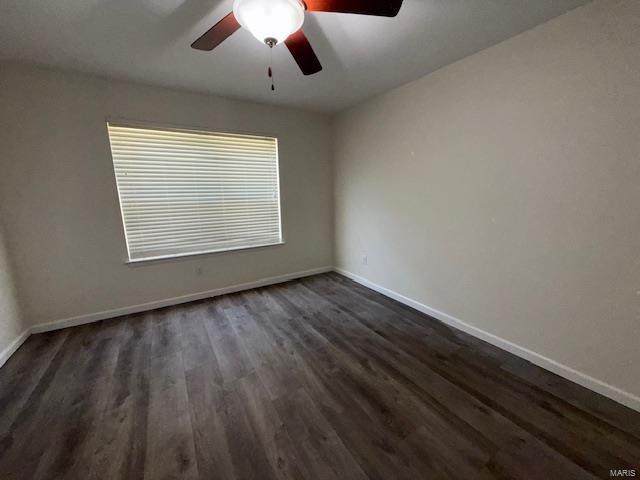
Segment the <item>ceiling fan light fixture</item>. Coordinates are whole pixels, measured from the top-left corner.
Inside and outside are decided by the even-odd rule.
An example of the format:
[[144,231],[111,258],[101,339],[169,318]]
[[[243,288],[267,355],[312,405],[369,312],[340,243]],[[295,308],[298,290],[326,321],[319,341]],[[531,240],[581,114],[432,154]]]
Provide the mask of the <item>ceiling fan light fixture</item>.
[[261,43],[274,44],[273,40],[282,43],[292,34],[299,30],[303,26],[305,6],[300,0],[234,0],[233,12],[240,25],[250,31]]

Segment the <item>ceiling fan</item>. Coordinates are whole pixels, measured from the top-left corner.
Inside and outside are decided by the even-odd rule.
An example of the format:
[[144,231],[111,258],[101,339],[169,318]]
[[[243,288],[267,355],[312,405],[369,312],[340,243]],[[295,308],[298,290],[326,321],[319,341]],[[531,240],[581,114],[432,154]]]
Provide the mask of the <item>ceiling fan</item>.
[[[304,22],[305,11],[312,12],[332,12],[391,17],[397,16],[404,0],[234,0],[233,11],[226,16],[206,32],[191,45],[194,49],[211,51],[241,27],[250,31],[256,39],[272,48],[284,42],[304,75],[312,75],[322,70],[322,66],[301,27]],[[268,73],[271,77],[271,67]]]

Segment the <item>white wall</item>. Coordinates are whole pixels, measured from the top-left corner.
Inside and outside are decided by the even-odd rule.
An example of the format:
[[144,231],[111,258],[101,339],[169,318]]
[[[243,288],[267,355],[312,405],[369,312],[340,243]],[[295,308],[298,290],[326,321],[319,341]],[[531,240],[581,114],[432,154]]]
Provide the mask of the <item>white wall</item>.
[[27,328],[22,319],[17,298],[17,294],[14,282],[12,269],[9,258],[4,239],[4,232],[0,223],[0,366],[4,363],[13,350],[13,346]]
[[604,0],[590,4],[339,115],[335,121],[336,258],[337,266],[633,395],[640,396],[640,104],[640,2],[636,0]]
[[[105,80],[73,73],[65,73],[6,63],[0,66],[0,144],[2,153],[0,168],[0,213],[4,221],[8,246],[15,264],[17,284],[25,317],[35,324],[125,307],[331,265],[333,231],[329,118],[322,115]],[[125,265],[126,248],[105,122],[107,116],[232,132],[273,134],[279,138],[284,245],[149,264],[133,267]],[[197,275],[197,267],[202,267],[203,275]]]

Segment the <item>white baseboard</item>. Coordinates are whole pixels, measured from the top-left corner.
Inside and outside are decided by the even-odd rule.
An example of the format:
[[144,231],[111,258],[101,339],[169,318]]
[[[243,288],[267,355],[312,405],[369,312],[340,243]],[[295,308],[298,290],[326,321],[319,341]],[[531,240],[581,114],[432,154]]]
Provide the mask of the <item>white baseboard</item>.
[[199,300],[280,283],[308,276],[335,271],[363,285],[437,319],[455,328],[494,345],[593,391],[640,412],[640,397],[608,384],[507,340],[476,327],[454,317],[370,281],[360,276],[339,268],[329,267],[322,267],[310,270],[261,279],[255,281],[167,299],[84,315],[36,325],[24,332],[0,353],[0,366],[2,366],[30,335],[99,321],[116,317]]
[[15,339],[11,343],[10,345],[0,352],[0,367],[2,367],[6,362],[18,349],[25,341],[31,333],[29,328],[23,332]]
[[125,315],[132,314],[204,299],[284,282],[304,277],[332,271],[333,267],[323,267],[315,269],[261,279],[255,281],[176,297],[104,311],[82,315],[36,325],[30,329],[33,334],[56,330],[90,323]]
[[608,384],[514,343],[469,324],[452,316],[407,297],[387,288],[383,287],[360,276],[339,268],[334,268],[334,271],[386,296],[391,298],[433,317],[454,328],[460,330],[509,352],[530,362],[582,386],[598,393],[626,406],[640,412],[640,397]]

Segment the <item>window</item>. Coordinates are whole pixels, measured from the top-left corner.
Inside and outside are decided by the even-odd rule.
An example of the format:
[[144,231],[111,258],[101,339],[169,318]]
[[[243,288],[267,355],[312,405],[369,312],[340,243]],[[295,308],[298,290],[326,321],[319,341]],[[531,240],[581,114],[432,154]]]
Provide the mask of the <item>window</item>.
[[171,129],[146,128],[108,123],[108,129],[128,252],[130,261],[149,260],[278,244],[282,242],[280,215],[277,138]]

